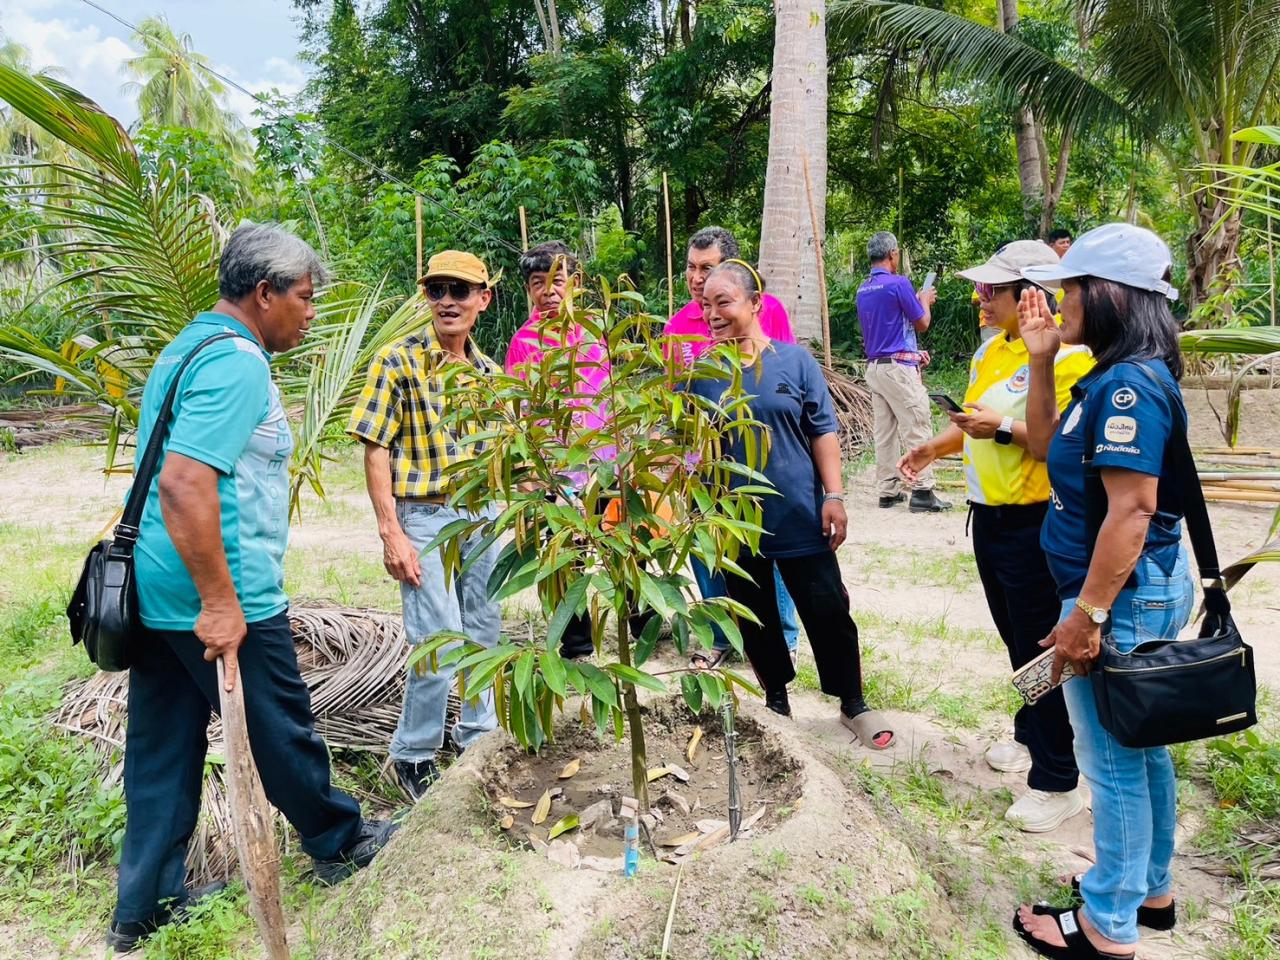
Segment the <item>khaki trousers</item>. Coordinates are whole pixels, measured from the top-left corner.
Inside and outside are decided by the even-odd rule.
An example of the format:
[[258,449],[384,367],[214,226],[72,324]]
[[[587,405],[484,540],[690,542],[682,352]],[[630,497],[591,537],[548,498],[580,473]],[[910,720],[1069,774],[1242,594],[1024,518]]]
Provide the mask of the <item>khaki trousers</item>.
[[[904,484],[897,470],[897,464],[903,453],[928,441],[932,435],[929,400],[918,369],[896,363],[868,363],[866,375],[867,386],[872,396],[877,487],[878,495],[884,497],[897,495]],[[925,491],[932,490],[935,484],[933,468],[922,472],[913,489]]]

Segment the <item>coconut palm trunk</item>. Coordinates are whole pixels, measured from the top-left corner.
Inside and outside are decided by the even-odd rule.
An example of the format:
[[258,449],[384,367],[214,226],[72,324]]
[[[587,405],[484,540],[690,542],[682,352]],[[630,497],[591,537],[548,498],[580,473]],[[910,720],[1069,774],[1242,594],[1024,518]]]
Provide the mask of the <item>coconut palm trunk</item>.
[[769,143],[759,262],[770,291],[786,305],[798,340],[821,338],[821,308],[814,232],[808,212],[803,158],[808,159],[819,232],[824,232],[827,164],[827,69],[825,4],[816,0],[777,0]]

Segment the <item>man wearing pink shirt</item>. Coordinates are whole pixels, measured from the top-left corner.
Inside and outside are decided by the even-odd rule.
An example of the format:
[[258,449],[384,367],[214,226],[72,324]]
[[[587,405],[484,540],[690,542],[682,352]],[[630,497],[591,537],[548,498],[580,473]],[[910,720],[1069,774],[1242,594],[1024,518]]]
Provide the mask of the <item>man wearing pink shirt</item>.
[[[669,320],[663,331],[664,336],[690,337],[677,345],[687,365],[713,345],[710,327],[704,314],[703,291],[706,280],[711,271],[722,262],[740,258],[740,247],[731,233],[723,227],[709,225],[690,236],[687,252],[685,280],[692,300]],[[772,340],[787,343],[796,343],[784,305],[775,298],[764,292],[761,319],[762,330]],[[798,642],[799,628],[794,604],[775,568],[778,605],[784,635],[794,663]],[[714,650],[694,652],[690,663],[696,668],[704,669],[718,667],[730,653],[730,644],[719,628],[714,628]],[[705,599],[727,595],[723,574],[713,575],[696,557],[691,563],[700,592]]]
[[[704,315],[702,300],[704,283],[711,270],[726,260],[740,258],[739,245],[731,233],[723,227],[711,226],[700,230],[691,236],[688,247],[685,278],[692,300],[671,318],[663,329],[664,335],[695,338],[683,342],[678,346],[687,364],[712,346],[710,327]],[[762,297],[761,325],[764,333],[771,339],[786,343],[796,343],[785,307],[774,297],[766,293]]]

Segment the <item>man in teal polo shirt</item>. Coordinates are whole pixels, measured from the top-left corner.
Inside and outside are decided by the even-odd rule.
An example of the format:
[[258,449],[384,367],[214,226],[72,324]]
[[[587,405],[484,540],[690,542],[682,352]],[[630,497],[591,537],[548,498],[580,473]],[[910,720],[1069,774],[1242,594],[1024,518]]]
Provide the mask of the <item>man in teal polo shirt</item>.
[[317,881],[332,884],[370,862],[395,829],[391,822],[363,820],[357,802],[331,785],[327,747],[315,732],[308,691],[298,671],[283,586],[283,558],[288,536],[290,428],[269,368],[269,354],[297,346],[315,313],[310,301],[324,272],[314,251],[303,241],[274,226],[246,224],[234,232],[221,255],[218,304],[195,318],[160,355],[144,390],[137,444],[140,459],[173,376],[194,347],[219,334],[233,334],[202,349],[183,373],[158,474],[148,495],[136,548],[136,575],[143,634],[135,640],[124,767],[127,820],[118,878],[118,902],[106,942],[118,953],[128,952],[164,923],[180,922],[201,894],[184,886],[186,849],[197,822],[207,748],[206,727],[219,701],[215,660],[223,657],[227,688],[243,683],[249,739],[267,797],[300,833],[302,849],[314,858]]

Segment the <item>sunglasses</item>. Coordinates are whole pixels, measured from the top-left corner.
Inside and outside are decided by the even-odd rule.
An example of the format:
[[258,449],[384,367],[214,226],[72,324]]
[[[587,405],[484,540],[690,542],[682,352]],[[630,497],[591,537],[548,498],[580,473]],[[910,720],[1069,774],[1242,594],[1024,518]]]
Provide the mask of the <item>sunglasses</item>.
[[[974,286],[976,295],[979,299],[988,301],[993,300],[999,291],[1008,288],[1016,287],[1018,283],[994,284],[975,282]],[[1047,295],[1055,297],[1057,301],[1061,302],[1063,293],[1061,289],[1054,291],[1032,281],[1025,281],[1043,292]]]
[[455,300],[462,301],[467,299],[478,289],[476,285],[462,280],[452,280],[448,281],[429,281],[424,286],[426,297],[430,300],[436,302],[443,300],[447,295]]

